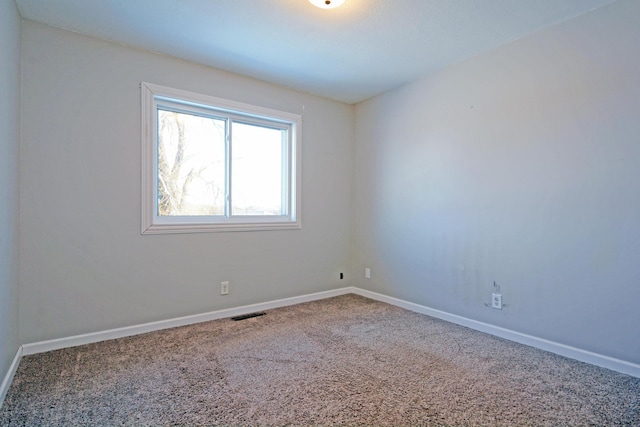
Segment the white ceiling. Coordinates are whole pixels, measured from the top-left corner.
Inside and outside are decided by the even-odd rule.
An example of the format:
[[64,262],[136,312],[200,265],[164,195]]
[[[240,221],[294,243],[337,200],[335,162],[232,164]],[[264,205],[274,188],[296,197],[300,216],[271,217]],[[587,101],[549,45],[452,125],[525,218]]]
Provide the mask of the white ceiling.
[[607,4],[615,0],[349,0],[340,8],[329,10],[318,9],[305,0],[15,0],[23,17],[54,26],[173,56],[349,103],[355,103],[460,61]]

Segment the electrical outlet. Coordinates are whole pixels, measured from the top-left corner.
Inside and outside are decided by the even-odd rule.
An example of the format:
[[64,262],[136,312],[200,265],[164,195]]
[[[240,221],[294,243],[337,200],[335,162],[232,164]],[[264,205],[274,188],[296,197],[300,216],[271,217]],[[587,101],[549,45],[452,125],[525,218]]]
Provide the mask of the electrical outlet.
[[221,281],[220,294],[223,295],[228,295],[229,293],[229,282],[227,281],[223,281],[222,283]]
[[365,268],[365,277],[366,279],[370,279],[371,277],[371,269],[369,268]]
[[502,298],[501,294],[497,293],[492,293],[492,308],[499,309],[501,310],[502,308]]

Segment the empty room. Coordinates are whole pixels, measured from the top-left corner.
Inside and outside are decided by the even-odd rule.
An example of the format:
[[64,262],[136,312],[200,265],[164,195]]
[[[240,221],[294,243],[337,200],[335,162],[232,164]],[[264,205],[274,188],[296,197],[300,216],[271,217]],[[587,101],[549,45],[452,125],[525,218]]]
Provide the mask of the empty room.
[[0,426],[317,425],[533,426],[640,425],[640,24],[639,0],[0,0]]

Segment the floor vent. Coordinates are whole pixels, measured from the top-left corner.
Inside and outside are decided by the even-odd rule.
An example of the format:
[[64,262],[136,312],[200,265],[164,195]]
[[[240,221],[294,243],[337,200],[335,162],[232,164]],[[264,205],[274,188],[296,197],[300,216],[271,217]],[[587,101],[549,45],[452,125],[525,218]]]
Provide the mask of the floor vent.
[[259,312],[255,313],[252,313],[238,316],[232,317],[231,318],[232,320],[237,321],[243,320],[256,317],[262,316],[266,314],[265,312]]

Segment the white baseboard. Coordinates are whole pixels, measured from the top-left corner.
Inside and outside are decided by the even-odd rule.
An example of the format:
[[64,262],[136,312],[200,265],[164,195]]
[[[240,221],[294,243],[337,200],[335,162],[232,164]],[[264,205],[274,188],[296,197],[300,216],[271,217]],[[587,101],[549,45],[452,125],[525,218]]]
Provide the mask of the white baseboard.
[[8,391],[14,376],[17,370],[23,355],[23,350],[21,345],[17,352],[9,369],[0,385],[0,409],[3,404]]
[[387,303],[419,313],[440,319],[499,337],[580,361],[602,367],[635,377],[640,378],[640,365],[573,347],[500,327],[449,313],[363,289],[353,287],[353,293],[372,299]]
[[[351,293],[427,315],[499,337],[595,365],[640,378],[640,365],[547,340],[431,308],[356,287],[347,287],[339,289],[244,306],[166,320],[148,323],[104,331],[45,341],[25,344],[21,347],[20,356],[33,354],[129,336],[229,317],[333,297]],[[7,389],[19,361],[18,355],[16,361],[2,384],[0,392],[4,391],[5,381]]]
[[24,355],[28,355],[93,343],[107,340],[120,338],[176,327],[188,325],[261,311],[313,301],[351,293],[355,293],[353,288],[348,287],[335,290],[321,292],[267,302],[226,309],[154,322],[68,337],[25,344],[22,347]]

